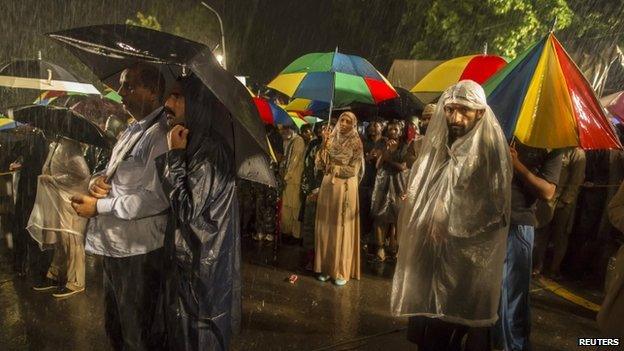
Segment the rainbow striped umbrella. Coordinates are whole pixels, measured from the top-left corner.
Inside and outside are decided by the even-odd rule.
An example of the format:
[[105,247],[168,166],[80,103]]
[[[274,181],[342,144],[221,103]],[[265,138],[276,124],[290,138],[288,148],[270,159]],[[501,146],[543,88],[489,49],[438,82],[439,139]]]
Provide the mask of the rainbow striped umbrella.
[[395,90],[382,74],[377,71],[367,60],[357,56],[339,53],[336,48],[336,52],[322,53],[311,53],[298,58],[285,68],[268,86],[294,98],[302,98],[330,103],[330,111],[335,106],[346,106],[354,102],[370,104],[377,104],[381,102],[398,96]]
[[455,58],[444,62],[436,67],[419,81],[410,91],[413,93],[442,93],[450,86],[462,80],[469,79],[481,84],[505,66],[508,62],[500,56],[480,54],[482,55],[472,55]]
[[0,131],[3,131],[16,128],[18,126],[22,124],[2,115],[0,115]]
[[622,148],[591,87],[578,68],[553,34],[550,33],[519,56],[483,85],[488,97],[488,102],[494,111],[508,139],[511,140],[514,135],[521,143],[538,148],[557,148],[579,146],[585,149],[601,149]]
[[299,127],[291,115],[281,107],[275,103],[266,99],[259,97],[253,97],[254,102],[259,112],[260,117],[265,124],[277,125],[290,126],[295,126]]
[[289,111],[287,112],[298,129],[301,129],[302,126],[308,123],[307,120],[304,119],[299,116],[296,112],[291,112]]
[[300,116],[319,115],[328,113],[329,103],[320,101],[299,98],[294,99],[284,107],[285,110],[291,112],[296,112]]

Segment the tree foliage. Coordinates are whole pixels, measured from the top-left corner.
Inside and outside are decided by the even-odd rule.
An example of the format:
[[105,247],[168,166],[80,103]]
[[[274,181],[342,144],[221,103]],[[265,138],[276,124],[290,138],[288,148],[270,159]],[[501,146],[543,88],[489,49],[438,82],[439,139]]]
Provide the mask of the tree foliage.
[[521,51],[548,32],[556,17],[558,29],[567,27],[571,23],[573,15],[565,0],[464,0],[460,1],[448,0],[408,0],[406,10],[401,21],[402,33],[412,33],[413,43],[410,52],[411,57],[431,59],[441,59],[481,52],[486,42],[490,52],[509,57],[514,57]]
[[145,15],[139,10],[136,14],[136,19],[127,19],[126,24],[144,27],[156,30],[161,30],[161,25],[158,21],[155,16],[149,15]]

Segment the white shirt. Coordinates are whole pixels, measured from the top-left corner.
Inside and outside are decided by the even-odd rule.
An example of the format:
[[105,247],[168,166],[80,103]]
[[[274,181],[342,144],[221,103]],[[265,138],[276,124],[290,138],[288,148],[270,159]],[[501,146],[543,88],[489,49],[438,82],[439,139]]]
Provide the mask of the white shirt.
[[[164,235],[167,221],[166,211],[169,207],[169,202],[162,189],[154,160],[168,150],[166,136],[167,130],[166,119],[160,107],[139,122],[132,125],[121,135],[113,150],[107,168],[97,175],[109,173],[122,156],[110,181],[112,188],[108,196],[97,201],[98,215],[90,220],[87,231],[85,249],[89,253],[113,257],[125,257],[148,253],[163,246]],[[130,152],[128,151],[137,139],[138,140]]]

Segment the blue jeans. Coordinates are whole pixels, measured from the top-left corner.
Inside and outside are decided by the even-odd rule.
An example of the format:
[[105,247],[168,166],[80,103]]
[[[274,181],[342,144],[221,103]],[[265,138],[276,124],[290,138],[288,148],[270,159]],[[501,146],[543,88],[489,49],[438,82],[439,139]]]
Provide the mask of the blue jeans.
[[499,319],[496,324],[494,332],[495,342],[499,347],[504,347],[505,351],[530,350],[529,336],[531,327],[531,323],[529,299],[529,293],[532,264],[532,253],[534,238],[534,227],[525,225],[510,225],[507,243],[507,252],[504,264],[501,298],[499,309]]

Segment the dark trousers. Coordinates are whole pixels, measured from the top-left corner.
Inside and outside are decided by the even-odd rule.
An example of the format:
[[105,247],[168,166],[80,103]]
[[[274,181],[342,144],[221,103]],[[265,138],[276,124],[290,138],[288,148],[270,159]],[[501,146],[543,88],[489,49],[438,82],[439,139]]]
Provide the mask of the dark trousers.
[[158,302],[159,291],[161,286],[163,250],[159,249],[145,254],[121,258],[109,257],[103,257],[103,270],[106,317],[105,328],[114,350],[157,350],[162,348],[163,342],[153,335],[152,325]]
[[487,327],[470,327],[433,318],[419,316],[409,318],[408,323],[407,339],[412,342],[418,344],[418,351],[484,351],[491,350],[491,328]]
[[546,271],[550,273],[558,274],[563,260],[567,251],[568,245],[570,220],[574,213],[575,204],[568,204],[561,207],[557,207],[554,212],[551,222],[543,228],[536,229],[535,234],[535,246],[533,254],[533,264],[534,270],[543,271],[546,254],[550,242],[552,242],[554,247],[553,250],[552,260]]
[[495,342],[497,346],[503,346],[505,351],[527,351],[531,349],[530,344],[531,317],[530,312],[530,284],[532,264],[532,252],[534,241],[534,227],[526,225],[515,225],[511,224],[507,240],[507,252],[504,264],[501,298],[499,308],[499,319],[496,324],[494,331]]

